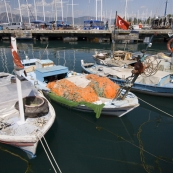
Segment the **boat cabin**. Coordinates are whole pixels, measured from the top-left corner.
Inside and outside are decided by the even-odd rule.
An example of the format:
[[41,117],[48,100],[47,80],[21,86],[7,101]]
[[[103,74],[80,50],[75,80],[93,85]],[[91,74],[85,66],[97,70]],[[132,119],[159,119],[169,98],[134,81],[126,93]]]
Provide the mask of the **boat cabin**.
[[25,60],[21,60],[21,62],[24,67],[28,66],[32,66],[36,65],[36,61],[38,61],[38,59],[23,59]]
[[66,77],[68,72],[68,68],[64,66],[58,65],[59,66],[54,65],[54,62],[48,59],[46,60],[38,60],[36,63],[36,67],[35,72],[37,80],[42,81],[40,82],[45,82],[47,83],[51,81],[62,79]]

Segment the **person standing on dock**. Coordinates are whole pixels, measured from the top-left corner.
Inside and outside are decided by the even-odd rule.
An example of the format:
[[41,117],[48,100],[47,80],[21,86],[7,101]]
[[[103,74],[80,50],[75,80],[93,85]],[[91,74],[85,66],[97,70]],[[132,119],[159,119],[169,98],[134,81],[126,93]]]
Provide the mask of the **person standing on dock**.
[[90,29],[92,29],[93,25],[93,21],[91,19],[90,24]]
[[55,21],[52,25],[52,30],[55,30]]
[[106,24],[105,29],[108,30],[108,21],[106,21]]

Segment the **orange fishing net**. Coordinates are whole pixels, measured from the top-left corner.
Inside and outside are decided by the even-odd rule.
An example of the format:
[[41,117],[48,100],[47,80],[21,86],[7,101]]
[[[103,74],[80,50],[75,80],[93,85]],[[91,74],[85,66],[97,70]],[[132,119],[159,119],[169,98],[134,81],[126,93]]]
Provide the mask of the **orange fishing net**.
[[55,93],[59,96],[63,97],[69,100],[71,100],[77,102],[85,101],[86,102],[94,102],[98,100],[98,97],[94,90],[90,87],[86,86],[88,87],[82,88],[77,86],[71,82],[65,79],[61,79],[63,80],[57,81],[49,82],[47,86],[47,87],[51,89],[51,91]]
[[105,77],[100,77],[96,75],[92,74],[90,74],[85,77],[88,78],[86,79],[91,80],[91,81],[88,86],[89,86],[94,89],[94,90],[97,94],[98,96],[112,99],[115,97],[118,90],[120,88],[119,85],[118,85],[110,80],[109,78]]
[[47,87],[51,89],[51,91],[58,95],[67,99],[70,100],[77,102],[83,101],[88,102],[94,102],[98,100],[98,97],[102,97],[109,98],[113,99],[116,95],[117,91],[119,88],[119,86],[107,78],[105,77],[100,77],[96,75],[90,74],[91,75],[87,75],[86,78],[91,81],[88,85],[88,86],[84,88],[76,86],[76,85],[66,79],[59,80],[51,82],[48,83]]

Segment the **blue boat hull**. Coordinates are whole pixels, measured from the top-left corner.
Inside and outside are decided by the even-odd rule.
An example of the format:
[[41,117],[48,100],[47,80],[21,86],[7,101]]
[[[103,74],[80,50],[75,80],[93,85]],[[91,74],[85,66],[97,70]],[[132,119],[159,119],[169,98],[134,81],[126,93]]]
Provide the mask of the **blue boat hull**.
[[[135,92],[139,92],[140,93],[152,95],[159,96],[169,97],[173,97],[173,85],[169,87],[166,87],[151,85],[142,84],[138,83],[134,83],[133,88],[132,86],[131,91]],[[116,83],[120,85],[123,85],[125,82],[125,80],[116,78],[109,77],[109,79]],[[91,72],[87,69],[87,68],[82,65],[81,66],[85,72],[91,74],[95,74]]]

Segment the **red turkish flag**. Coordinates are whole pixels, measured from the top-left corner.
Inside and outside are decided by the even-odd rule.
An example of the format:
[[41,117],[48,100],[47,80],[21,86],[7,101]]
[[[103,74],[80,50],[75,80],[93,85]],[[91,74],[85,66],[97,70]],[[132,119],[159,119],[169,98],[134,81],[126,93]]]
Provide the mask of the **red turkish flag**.
[[118,15],[116,21],[116,25],[119,29],[120,28],[124,30],[128,30],[130,25],[130,23],[126,21],[119,16]]

